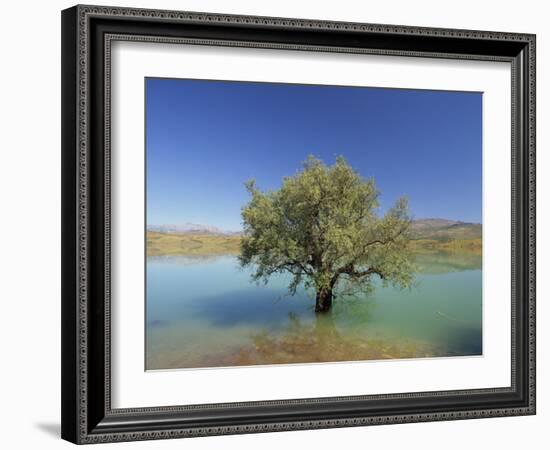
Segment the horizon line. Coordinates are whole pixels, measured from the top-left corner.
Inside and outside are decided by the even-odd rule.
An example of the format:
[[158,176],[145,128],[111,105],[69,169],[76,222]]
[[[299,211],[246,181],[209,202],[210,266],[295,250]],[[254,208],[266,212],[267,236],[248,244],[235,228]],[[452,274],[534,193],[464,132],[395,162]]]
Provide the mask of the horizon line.
[[[238,229],[232,228],[227,228],[216,225],[211,223],[207,223],[187,221],[179,221],[181,222],[146,223],[146,228],[155,227],[177,227],[186,225],[189,226],[194,226],[208,228],[214,228],[220,231],[225,232],[241,232],[245,230],[242,227]],[[478,225],[482,225],[482,222],[469,221],[457,219],[451,219],[443,217],[422,217],[420,218],[413,218],[411,221],[413,222],[435,220],[447,221],[452,222],[464,224]]]

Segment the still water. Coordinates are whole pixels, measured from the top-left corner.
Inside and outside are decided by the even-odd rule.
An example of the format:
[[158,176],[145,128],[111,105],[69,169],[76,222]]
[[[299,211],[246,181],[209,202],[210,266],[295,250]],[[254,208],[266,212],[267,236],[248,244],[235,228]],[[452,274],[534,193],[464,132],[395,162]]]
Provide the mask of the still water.
[[250,281],[250,271],[240,269],[235,256],[171,256],[149,257],[147,263],[146,340],[146,369],[214,367],[271,364],[473,355],[482,354],[482,277],[480,256],[434,253],[416,256],[419,269],[414,286],[409,291],[379,285],[370,295],[337,299],[331,313],[320,317],[315,314],[312,294],[299,289],[295,296],[287,296],[288,277],[271,278],[267,285],[258,285]]

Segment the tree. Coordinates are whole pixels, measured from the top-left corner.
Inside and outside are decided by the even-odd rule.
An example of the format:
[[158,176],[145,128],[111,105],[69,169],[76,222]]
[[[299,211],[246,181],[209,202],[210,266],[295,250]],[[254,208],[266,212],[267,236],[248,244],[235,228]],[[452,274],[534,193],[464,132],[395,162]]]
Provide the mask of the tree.
[[334,296],[368,291],[373,288],[373,277],[377,276],[386,283],[402,287],[410,286],[412,279],[412,262],[407,248],[410,220],[406,198],[400,198],[382,218],[376,215],[379,194],[373,179],[364,179],[348,165],[343,157],[338,157],[334,165],[328,166],[311,155],[304,164],[302,171],[283,179],[282,187],[276,191],[260,192],[253,179],[245,184],[252,198],[242,209],[244,232],[239,259],[242,267],[250,266],[254,268],[252,279],[266,283],[272,274],[287,273],[293,275],[288,291],[293,295],[300,284],[315,291],[316,301],[315,312],[330,312]]

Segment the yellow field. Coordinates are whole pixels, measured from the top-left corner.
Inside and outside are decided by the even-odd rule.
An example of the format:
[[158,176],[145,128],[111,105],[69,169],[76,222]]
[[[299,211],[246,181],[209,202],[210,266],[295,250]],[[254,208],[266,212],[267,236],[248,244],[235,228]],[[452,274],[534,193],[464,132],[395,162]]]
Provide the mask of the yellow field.
[[410,243],[410,247],[413,251],[424,252],[437,251],[465,253],[482,254],[482,239],[477,239],[458,239],[445,241],[441,240],[432,240],[426,239],[412,240]]
[[[237,235],[232,236],[205,234],[178,234],[151,232],[147,232],[147,253],[149,256],[172,255],[219,255],[226,254],[235,255],[239,254],[241,237]],[[466,253],[480,255],[482,250],[482,243],[481,239],[473,239],[451,240],[445,241],[439,240],[419,239],[410,242],[411,249],[415,252],[449,252]]]
[[173,234],[153,232],[147,232],[147,256],[172,255],[207,255],[238,254],[240,251],[240,236],[231,236],[200,234]]

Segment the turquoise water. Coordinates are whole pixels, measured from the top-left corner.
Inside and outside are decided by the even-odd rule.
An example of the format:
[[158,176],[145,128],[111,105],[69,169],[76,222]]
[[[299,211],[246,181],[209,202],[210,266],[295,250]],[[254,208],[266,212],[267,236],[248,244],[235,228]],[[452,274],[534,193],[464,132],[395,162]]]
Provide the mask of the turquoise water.
[[337,299],[331,313],[320,317],[315,314],[312,295],[300,289],[295,296],[287,296],[288,277],[272,278],[268,284],[259,286],[250,280],[250,272],[239,268],[236,257],[227,255],[207,257],[173,256],[151,257],[147,259],[146,344],[146,369],[157,369],[360,360],[471,355],[480,355],[482,351],[482,286],[481,257],[473,255],[453,255],[439,253],[416,256],[420,269],[414,286],[409,290],[378,286],[370,295]]

